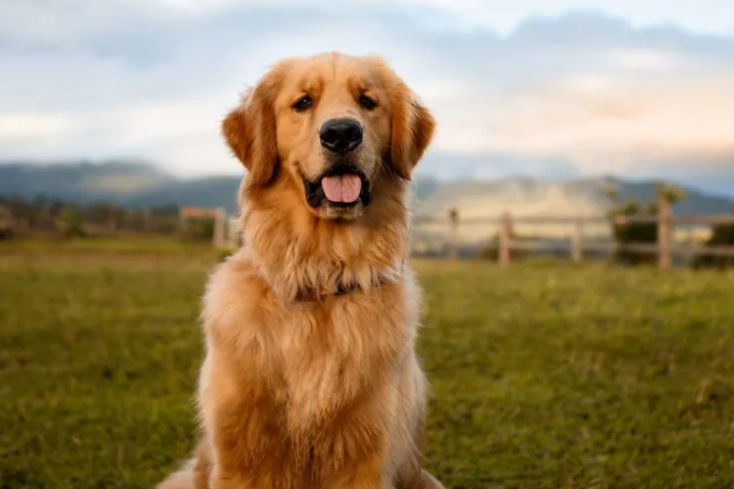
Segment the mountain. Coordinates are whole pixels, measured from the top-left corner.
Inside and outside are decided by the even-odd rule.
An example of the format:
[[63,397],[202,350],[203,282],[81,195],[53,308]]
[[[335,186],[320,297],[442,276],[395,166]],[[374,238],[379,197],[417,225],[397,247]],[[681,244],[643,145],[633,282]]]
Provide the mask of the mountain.
[[[611,177],[603,177],[569,180],[548,180],[524,177],[513,177],[493,180],[465,180],[442,182],[431,179],[417,181],[415,212],[420,215],[443,216],[452,208],[458,209],[460,216],[469,217],[497,216],[507,212],[517,215],[540,215],[595,216],[602,215],[615,203],[609,196],[610,190],[614,191],[619,202],[636,201],[643,204],[655,201],[658,187],[663,181],[634,181]],[[734,211],[734,199],[710,195],[693,188],[682,186],[685,191],[685,198],[673,206],[674,212],[682,214],[701,213],[725,213]]]
[[0,196],[16,195],[28,198],[39,196],[84,202],[111,199],[116,201],[120,197],[170,184],[174,179],[145,164],[119,161],[112,161],[101,164],[94,164],[87,162],[77,162],[48,165],[40,165],[23,162],[13,162],[0,165]]
[[161,172],[149,164],[123,161],[112,161],[99,164],[81,161],[48,165],[41,165],[24,162],[11,162],[0,165],[0,196],[17,196],[29,199],[41,197],[81,203],[103,202],[138,208],[169,205],[190,205],[206,207],[224,207],[233,214],[237,209],[237,193],[240,177],[214,177],[191,179],[179,179]]
[[[0,196],[18,196],[31,199],[41,196],[80,203],[107,202],[138,208],[171,204],[210,207],[225,207],[231,214],[237,211],[236,198],[240,177],[232,176],[180,179],[164,173],[145,163],[122,161],[112,161],[99,164],[81,161],[48,165],[31,164],[27,162],[8,162],[0,165]],[[632,181],[611,177],[551,181],[541,179],[520,177],[491,180],[472,180],[444,181],[428,177],[418,177],[413,185],[416,215],[445,216],[449,208],[458,208],[461,217],[497,216],[507,211],[517,215],[601,215],[612,205],[607,195],[610,188],[615,189],[621,201],[633,199],[645,204],[654,200],[658,182],[649,181]],[[734,200],[709,195],[692,188],[686,188],[686,198],[673,207],[676,213],[725,213],[734,210]]]

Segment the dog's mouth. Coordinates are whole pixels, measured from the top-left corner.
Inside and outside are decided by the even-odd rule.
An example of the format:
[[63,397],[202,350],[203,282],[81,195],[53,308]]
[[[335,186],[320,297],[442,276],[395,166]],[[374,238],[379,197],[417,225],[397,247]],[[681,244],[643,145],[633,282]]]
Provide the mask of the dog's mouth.
[[352,165],[337,165],[325,173],[319,178],[313,182],[303,177],[306,200],[311,207],[316,208],[326,204],[333,207],[349,208],[361,204],[365,206],[369,205],[371,198],[368,180],[360,170]]

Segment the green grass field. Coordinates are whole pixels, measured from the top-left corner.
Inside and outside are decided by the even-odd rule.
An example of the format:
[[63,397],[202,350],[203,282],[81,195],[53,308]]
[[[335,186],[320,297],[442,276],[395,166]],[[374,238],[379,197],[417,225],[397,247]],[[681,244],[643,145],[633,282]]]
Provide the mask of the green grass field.
[[[531,487],[732,488],[734,483],[734,273],[671,271],[531,262],[502,269],[488,263],[415,262],[426,293],[426,312],[419,350],[433,387],[428,429],[427,466],[451,488]],[[160,479],[190,452],[195,431],[192,395],[202,350],[197,320],[199,300],[208,269],[221,255],[207,248],[159,239],[146,240],[0,243],[0,488],[147,488]]]

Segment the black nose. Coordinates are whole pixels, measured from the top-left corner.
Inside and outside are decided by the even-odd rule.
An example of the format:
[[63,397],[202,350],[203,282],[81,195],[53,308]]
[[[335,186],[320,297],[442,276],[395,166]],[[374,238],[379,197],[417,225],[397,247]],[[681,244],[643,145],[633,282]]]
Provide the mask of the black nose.
[[345,153],[354,150],[362,143],[363,137],[363,131],[362,127],[356,120],[352,119],[343,118],[341,119],[332,119],[325,122],[321,127],[319,133],[322,146],[333,152],[340,153]]

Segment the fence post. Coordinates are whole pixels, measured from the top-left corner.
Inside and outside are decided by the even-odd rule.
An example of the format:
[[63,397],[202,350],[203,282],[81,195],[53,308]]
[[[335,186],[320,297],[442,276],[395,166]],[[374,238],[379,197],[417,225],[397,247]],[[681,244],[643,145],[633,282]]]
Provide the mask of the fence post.
[[228,246],[231,248],[239,248],[241,243],[241,237],[240,222],[239,218],[229,218],[227,228],[227,236]]
[[571,250],[572,260],[577,263],[581,262],[583,258],[583,219],[579,217],[575,222],[574,232],[571,239]]
[[179,208],[178,220],[177,227],[177,231],[181,236],[185,236],[188,228],[188,222],[183,211],[183,208]]
[[212,243],[214,247],[220,247],[224,246],[225,242],[226,211],[222,208],[217,208],[215,212],[214,227],[213,234]]
[[150,233],[152,229],[152,212],[150,208],[146,208],[143,212],[143,222],[142,224],[143,232],[148,233]]
[[512,224],[511,217],[509,212],[505,212],[501,217],[498,235],[498,261],[500,265],[507,266],[511,261],[511,250]]
[[673,233],[671,216],[672,218],[672,213],[670,201],[661,193],[658,198],[657,240],[658,250],[658,267],[661,269],[669,269],[672,265],[672,243]]
[[117,218],[116,213],[114,208],[110,207],[108,214],[107,229],[109,234],[115,234],[117,230]]
[[458,234],[459,216],[457,208],[452,208],[448,210],[449,226],[449,258],[452,260],[458,260],[459,256],[458,245]]

